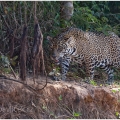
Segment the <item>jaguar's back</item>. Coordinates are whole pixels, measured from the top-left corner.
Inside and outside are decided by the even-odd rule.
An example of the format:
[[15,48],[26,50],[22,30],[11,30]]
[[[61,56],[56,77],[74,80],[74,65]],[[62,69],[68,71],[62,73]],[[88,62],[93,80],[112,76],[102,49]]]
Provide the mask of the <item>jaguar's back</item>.
[[104,35],[103,33],[99,33],[98,35],[98,33],[88,32],[83,32],[83,34],[84,36],[80,38],[79,36],[74,38],[76,39],[77,52],[79,55],[79,53],[84,55],[84,60],[89,59],[89,61],[91,57],[93,58],[94,56],[95,61],[97,61],[101,62],[105,59],[107,59],[107,60],[111,66],[112,64],[117,67],[120,65],[120,38],[118,36],[111,32],[109,32],[109,35]]

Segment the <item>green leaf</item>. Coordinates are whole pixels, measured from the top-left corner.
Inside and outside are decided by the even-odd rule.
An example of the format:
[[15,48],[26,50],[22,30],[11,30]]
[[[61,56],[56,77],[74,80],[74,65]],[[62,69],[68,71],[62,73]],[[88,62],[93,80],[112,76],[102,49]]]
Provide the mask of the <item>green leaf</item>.
[[93,86],[97,86],[97,84],[94,80],[90,80],[90,84],[95,85]]
[[59,100],[62,100],[62,95],[60,95],[59,98]]
[[1,55],[0,61],[2,62],[2,66],[3,64],[6,68],[10,63],[8,57],[7,57],[3,55]]
[[119,116],[119,112],[114,113],[117,115],[115,116]]
[[43,105],[42,108],[45,110],[47,110],[47,107]]
[[19,57],[17,56],[16,56],[11,59],[14,60],[15,60]]
[[102,21],[106,23],[107,21],[108,23],[108,19],[105,17],[100,18],[102,19]]
[[114,90],[110,90],[114,93],[118,92],[115,90]]
[[82,115],[81,113],[75,112],[73,114],[74,117],[78,117]]

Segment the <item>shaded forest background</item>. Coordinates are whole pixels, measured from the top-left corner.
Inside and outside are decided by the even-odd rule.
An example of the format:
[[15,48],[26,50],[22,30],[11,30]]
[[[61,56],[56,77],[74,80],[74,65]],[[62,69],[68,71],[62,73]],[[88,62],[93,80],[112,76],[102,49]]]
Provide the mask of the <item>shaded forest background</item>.
[[[74,12],[70,20],[67,20],[61,19],[61,15],[60,11],[61,7],[61,2],[59,1],[53,2],[55,1],[38,1],[36,5],[36,16],[37,18],[42,31],[43,37],[43,44],[45,60],[46,65],[48,64],[48,60],[50,59],[49,55],[50,55],[48,42],[46,38],[47,38],[48,35],[53,37],[60,33],[62,29],[68,27],[72,27],[71,26],[79,28],[85,31],[93,31],[102,32],[107,35],[107,31],[111,31],[115,32],[119,37],[120,35],[120,2],[118,1],[75,1],[73,2],[74,8]],[[8,68],[9,64],[18,72],[19,65],[18,58],[19,60],[20,44],[20,39],[23,33],[23,28],[25,23],[26,24],[28,29],[27,38],[28,51],[27,52],[27,69],[31,69],[30,56],[34,38],[34,28],[35,22],[34,17],[35,13],[34,8],[34,3],[32,0],[31,2],[17,1],[12,2],[2,1],[4,2],[0,2],[0,73],[6,72],[8,73],[12,70]],[[11,53],[11,47],[12,49],[14,44],[14,49]],[[48,72],[49,70],[49,64],[48,66]]]

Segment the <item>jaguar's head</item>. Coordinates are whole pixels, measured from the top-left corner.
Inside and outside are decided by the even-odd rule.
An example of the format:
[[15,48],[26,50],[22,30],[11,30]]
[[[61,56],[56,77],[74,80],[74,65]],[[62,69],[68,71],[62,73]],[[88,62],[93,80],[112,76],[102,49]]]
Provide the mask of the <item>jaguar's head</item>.
[[49,40],[51,50],[53,53],[52,58],[55,62],[59,64],[60,63],[62,58],[69,56],[71,53],[71,49],[73,46],[75,42],[74,37],[70,36],[71,37],[64,37],[63,39],[63,36],[60,40],[60,37],[56,38],[52,38],[48,36],[47,35],[47,39]]

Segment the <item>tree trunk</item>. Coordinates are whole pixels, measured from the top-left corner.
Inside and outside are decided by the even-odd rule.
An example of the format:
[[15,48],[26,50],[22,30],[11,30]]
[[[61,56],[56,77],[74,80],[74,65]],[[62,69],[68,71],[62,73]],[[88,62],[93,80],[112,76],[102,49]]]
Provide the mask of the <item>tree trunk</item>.
[[61,14],[61,18],[65,20],[70,20],[71,16],[72,17],[74,9],[73,2],[74,1],[62,1],[61,4],[61,8],[60,12]]

